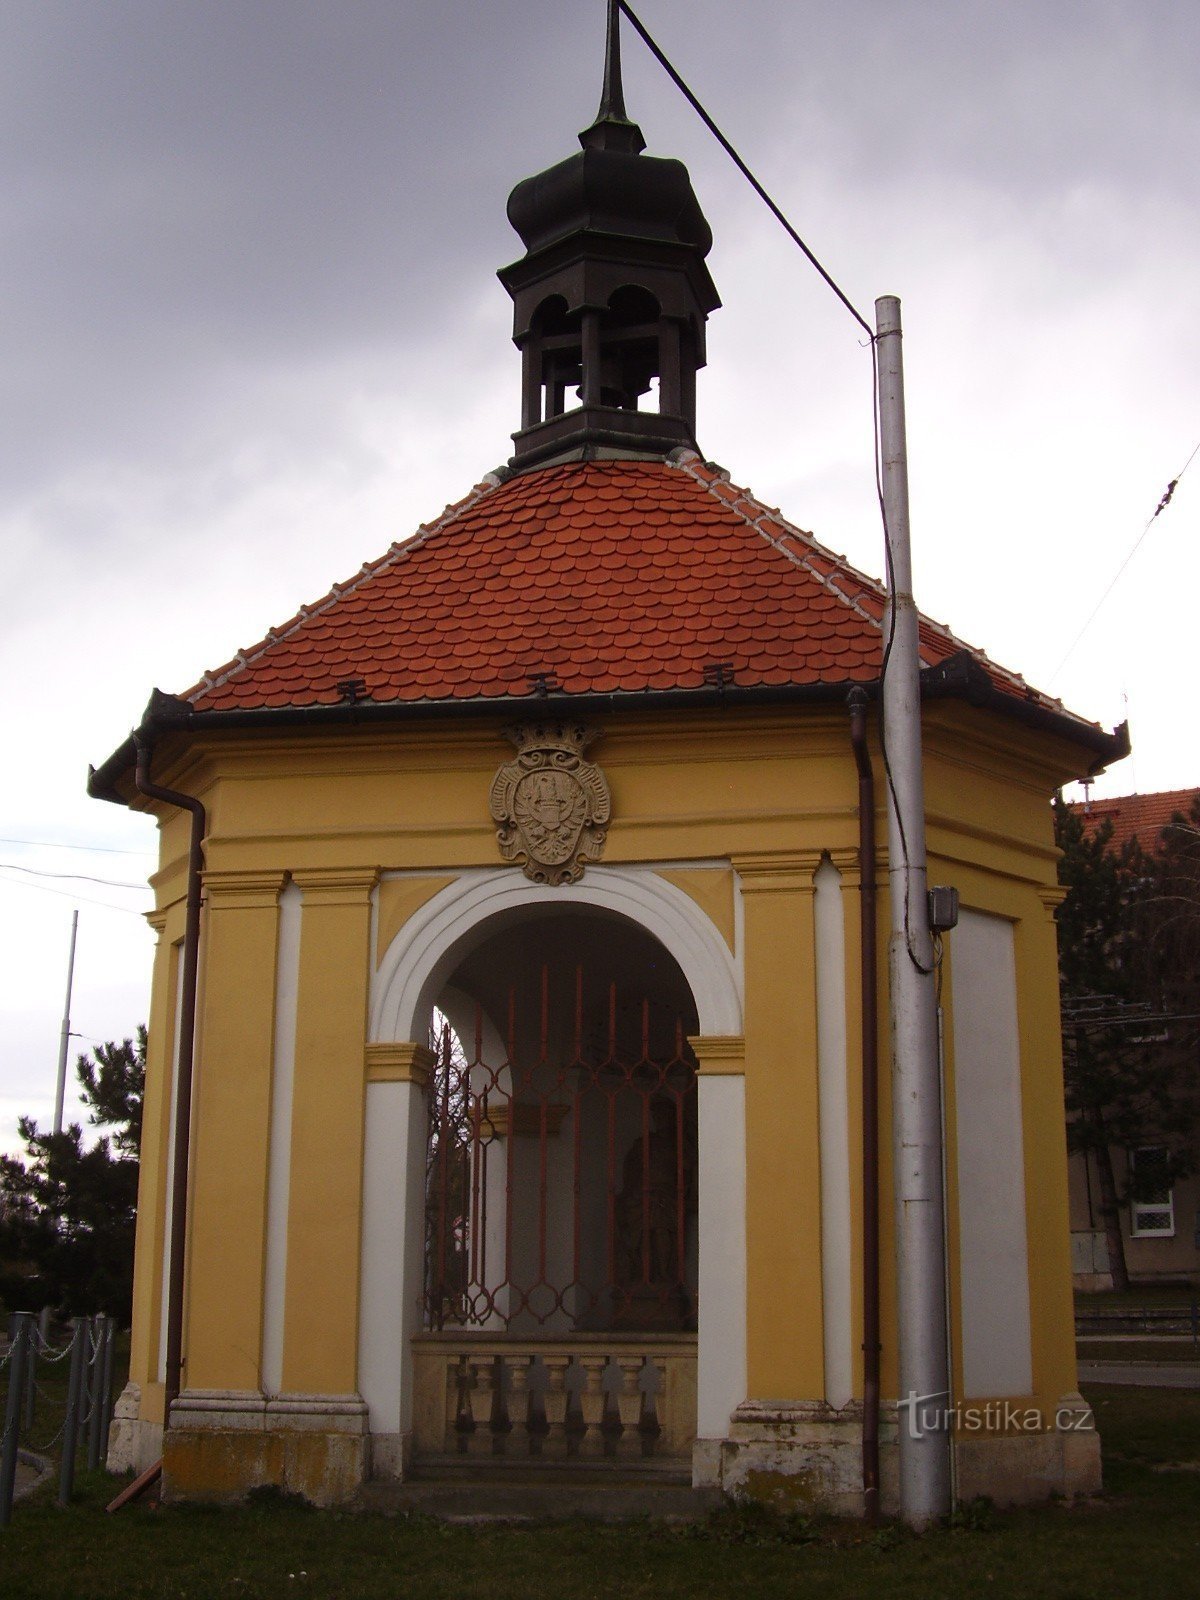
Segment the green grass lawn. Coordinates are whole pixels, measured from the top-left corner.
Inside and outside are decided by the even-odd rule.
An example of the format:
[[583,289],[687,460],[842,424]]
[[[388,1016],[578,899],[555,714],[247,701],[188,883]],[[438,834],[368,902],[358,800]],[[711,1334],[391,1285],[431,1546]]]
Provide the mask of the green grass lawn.
[[890,1527],[874,1532],[850,1523],[784,1523],[727,1513],[695,1531],[637,1525],[615,1528],[576,1524],[542,1528],[448,1527],[423,1520],[315,1512],[290,1505],[262,1503],[237,1510],[158,1509],[143,1504],[106,1517],[114,1480],[83,1474],[77,1504],[61,1513],[46,1499],[17,1505],[10,1529],[0,1534],[0,1596],[36,1600],[166,1597],[409,1597],[430,1600],[620,1597],[771,1600],[781,1597],[1014,1597],[1024,1600],[1127,1600],[1200,1595],[1200,1472],[1163,1468],[1200,1458],[1200,1392],[1097,1388],[1091,1396],[1107,1442],[1106,1494],[1091,1503],[1004,1514],[974,1507],[953,1526],[915,1538]]
[[1200,1360],[1200,1350],[1190,1339],[1176,1340],[1141,1338],[1123,1340],[1089,1339],[1077,1341],[1077,1358],[1079,1362],[1142,1362],[1154,1364],[1195,1363]]
[[1074,1294],[1075,1310],[1080,1313],[1139,1309],[1143,1307],[1166,1308],[1185,1308],[1194,1300],[1200,1299],[1200,1287],[1187,1284],[1163,1284],[1135,1285],[1127,1291],[1104,1290],[1089,1292],[1076,1290]]

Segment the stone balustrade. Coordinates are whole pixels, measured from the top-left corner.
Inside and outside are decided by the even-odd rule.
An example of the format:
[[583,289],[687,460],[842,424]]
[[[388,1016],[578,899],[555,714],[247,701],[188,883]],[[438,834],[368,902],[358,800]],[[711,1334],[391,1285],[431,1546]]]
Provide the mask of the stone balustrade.
[[614,1333],[528,1338],[442,1332],[418,1335],[414,1341],[415,1449],[419,1459],[465,1457],[587,1462],[689,1459],[695,1435],[696,1397],[696,1336]]

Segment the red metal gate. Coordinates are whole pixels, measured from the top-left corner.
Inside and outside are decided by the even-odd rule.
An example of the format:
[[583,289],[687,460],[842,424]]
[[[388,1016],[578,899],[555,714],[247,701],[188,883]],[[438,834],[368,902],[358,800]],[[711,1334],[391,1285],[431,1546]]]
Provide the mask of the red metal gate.
[[535,992],[509,990],[506,1017],[494,1019],[477,1003],[469,1030],[442,1027],[431,1089],[426,1200],[426,1325],[432,1330],[468,1328],[498,1332],[685,1331],[696,1327],[696,1077],[683,1019],[649,995],[637,997],[587,980],[583,966],[554,977],[544,965]]

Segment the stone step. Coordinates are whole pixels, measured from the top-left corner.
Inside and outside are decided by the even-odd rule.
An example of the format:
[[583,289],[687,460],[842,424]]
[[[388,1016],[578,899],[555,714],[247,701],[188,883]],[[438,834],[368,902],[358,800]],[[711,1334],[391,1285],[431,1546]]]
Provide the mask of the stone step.
[[691,1487],[691,1463],[680,1459],[646,1459],[635,1461],[594,1458],[540,1459],[535,1457],[473,1456],[457,1455],[425,1456],[408,1468],[407,1481],[480,1482],[510,1481],[515,1477],[525,1483],[564,1484],[654,1484]]
[[376,1480],[363,1485],[355,1501],[358,1509],[393,1515],[420,1513],[451,1523],[529,1523],[577,1518],[608,1522],[648,1519],[678,1523],[701,1520],[723,1503],[723,1494],[717,1489],[696,1489],[686,1483],[666,1482],[648,1475],[603,1478],[593,1474],[518,1474],[510,1464],[503,1477],[453,1474],[408,1479],[402,1482]]

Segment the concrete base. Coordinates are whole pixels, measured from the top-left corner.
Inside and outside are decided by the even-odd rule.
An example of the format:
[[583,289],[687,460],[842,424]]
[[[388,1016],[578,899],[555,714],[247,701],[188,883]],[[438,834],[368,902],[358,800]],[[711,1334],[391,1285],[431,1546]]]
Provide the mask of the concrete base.
[[[721,1445],[719,1459],[719,1486],[733,1497],[760,1500],[781,1511],[818,1510],[860,1517],[864,1508],[861,1483],[861,1406],[855,1402],[838,1411],[821,1401],[746,1401],[732,1415],[729,1436]],[[881,1423],[881,1470],[884,1503],[896,1499],[895,1407]]]
[[[785,1511],[815,1509],[858,1517],[864,1509],[861,1485],[861,1406],[857,1401],[838,1411],[820,1402],[747,1401],[734,1412],[726,1441],[698,1440],[693,1460],[693,1483],[720,1488],[735,1498],[757,1499]],[[1078,1393],[1061,1397],[1051,1419],[1019,1403],[1012,1408],[1021,1418],[1036,1419],[1037,1426],[1005,1423],[1002,1403],[976,1408],[992,1431],[971,1432],[961,1423],[955,1442],[956,1493],[960,1503],[984,1496],[1001,1506],[1038,1503],[1058,1494],[1070,1498],[1097,1492],[1101,1486],[1100,1440],[1089,1407]],[[881,1502],[886,1514],[896,1514],[899,1502],[899,1457],[897,1407],[894,1402],[883,1406],[880,1427]],[[964,1404],[964,1419],[975,1414]]]
[[1069,1499],[1098,1492],[1102,1486],[1101,1445],[1093,1414],[1083,1397],[1075,1392],[1059,1399],[1053,1426],[1042,1431],[958,1437],[955,1446],[957,1496],[962,1503],[984,1495],[1001,1507],[1037,1503],[1057,1494]]
[[369,1475],[370,1453],[366,1404],[357,1396],[275,1395],[221,1391],[185,1391],[172,1408],[171,1423],[163,1442],[163,1497],[172,1501],[236,1502],[255,1488],[269,1486],[300,1495],[318,1507],[344,1504],[353,1498]]
[[413,1443],[412,1433],[376,1433],[371,1436],[370,1478],[375,1481],[390,1482],[401,1482],[409,1477],[412,1469]]
[[161,1458],[163,1430],[161,1423],[149,1421],[140,1416],[142,1398],[140,1386],[131,1380],[126,1386],[115,1404],[109,1432],[106,1466],[109,1473],[138,1475]]

